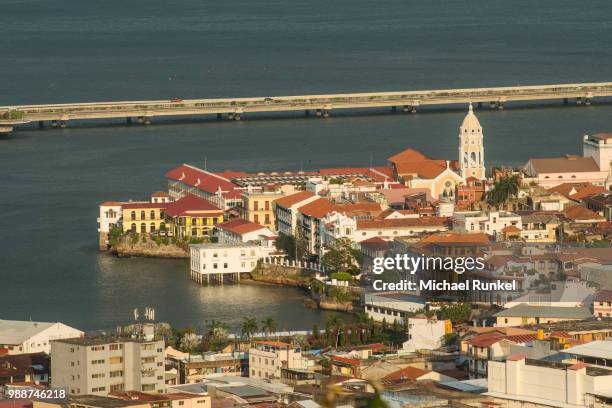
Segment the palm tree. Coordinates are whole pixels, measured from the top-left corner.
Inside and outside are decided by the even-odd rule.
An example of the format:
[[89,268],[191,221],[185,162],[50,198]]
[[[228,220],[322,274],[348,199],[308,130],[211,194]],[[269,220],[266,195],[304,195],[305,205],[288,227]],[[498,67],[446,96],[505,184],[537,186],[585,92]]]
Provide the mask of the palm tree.
[[269,316],[261,322],[261,327],[266,333],[269,337],[272,333],[276,332],[277,326],[277,324],[273,318]]
[[257,329],[257,322],[256,318],[252,317],[251,318],[245,317],[242,326],[242,334],[246,339],[250,339],[252,335],[256,333]]
[[327,325],[330,329],[335,330],[336,334],[336,336],[335,347],[338,348],[338,344],[340,333],[340,329],[343,327],[344,323],[342,319],[337,315],[333,315],[327,318]]

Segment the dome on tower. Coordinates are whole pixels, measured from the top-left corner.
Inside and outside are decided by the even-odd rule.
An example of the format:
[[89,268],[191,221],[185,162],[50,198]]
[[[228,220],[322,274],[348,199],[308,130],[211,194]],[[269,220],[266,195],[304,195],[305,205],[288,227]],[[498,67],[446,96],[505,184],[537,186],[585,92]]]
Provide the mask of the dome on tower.
[[470,102],[468,112],[463,121],[461,125],[461,129],[464,133],[467,129],[468,132],[472,130],[480,131],[482,129],[480,124],[475,114],[474,114],[472,105]]

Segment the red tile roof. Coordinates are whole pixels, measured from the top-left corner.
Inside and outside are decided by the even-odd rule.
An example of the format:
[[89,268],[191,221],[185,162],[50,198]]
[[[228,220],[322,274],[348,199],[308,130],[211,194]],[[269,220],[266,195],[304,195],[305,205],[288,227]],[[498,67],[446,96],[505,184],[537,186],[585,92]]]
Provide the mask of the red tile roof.
[[166,214],[171,217],[190,215],[196,215],[192,213],[205,214],[212,216],[219,216],[223,214],[222,210],[217,207],[205,199],[191,195],[188,195],[172,203],[169,203],[166,209]]
[[226,221],[216,226],[217,228],[234,233],[240,235],[251,232],[266,228],[260,224],[252,222],[242,219],[234,219],[232,220]]
[[514,343],[518,344],[522,344],[531,342],[537,339],[537,334],[524,334],[520,335],[515,335],[507,336],[506,339]]
[[422,161],[400,162],[395,164],[397,174],[403,177],[408,175],[413,176],[417,176],[424,179],[434,179],[447,169],[447,163],[443,160],[424,160]]
[[469,340],[468,339],[468,344],[478,347],[484,348],[489,347],[494,344],[506,338],[506,336],[502,334],[495,332],[487,333],[476,336]]
[[524,360],[527,358],[526,355],[522,354],[516,354],[518,355],[514,355],[507,358],[507,361],[517,361]]
[[432,372],[431,370],[426,370],[410,366],[387,375],[381,379],[384,382],[394,382],[399,381],[410,380],[414,381],[423,376]]
[[612,290],[601,290],[595,294],[593,300],[597,302],[612,302]]
[[312,192],[306,191],[303,191],[283,197],[273,201],[278,205],[282,207],[288,208],[295,204],[314,196],[316,195]]
[[[173,180],[209,193],[213,194],[220,190],[225,193],[233,192],[238,186],[226,178],[211,172],[206,171],[187,164],[184,164],[165,173],[166,178]],[[238,192],[237,194],[238,198],[240,195]]]
[[578,221],[581,220],[604,220],[604,218],[598,214],[580,205],[572,205],[567,208],[562,212],[566,219]]
[[162,197],[164,198],[169,197],[169,193],[161,191],[156,191],[150,196],[153,197]]
[[334,355],[331,355],[331,360],[347,364],[354,366],[358,366],[361,364],[360,360],[352,358],[343,357]]
[[334,205],[328,200],[324,198],[320,198],[303,206],[298,209],[302,214],[312,217],[317,218],[323,218],[327,214],[333,210]]
[[569,370],[574,370],[576,371],[585,368],[589,367],[589,365],[585,363],[581,362],[579,362],[568,367]]
[[100,203],[99,206],[120,206],[124,203],[117,201],[107,201]]
[[429,160],[431,159],[422,153],[415,150],[409,148],[392,156],[387,159],[388,161],[393,163],[411,161],[416,161]]

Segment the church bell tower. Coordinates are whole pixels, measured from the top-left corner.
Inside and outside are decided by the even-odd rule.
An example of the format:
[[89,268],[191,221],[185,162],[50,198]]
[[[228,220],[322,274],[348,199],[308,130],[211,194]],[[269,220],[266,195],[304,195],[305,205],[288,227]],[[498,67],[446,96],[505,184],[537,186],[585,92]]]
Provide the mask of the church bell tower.
[[461,176],[465,178],[473,177],[482,180],[486,178],[484,163],[484,156],[483,135],[482,128],[473,110],[472,104],[470,102],[468,112],[463,121],[460,127],[459,138],[459,159]]

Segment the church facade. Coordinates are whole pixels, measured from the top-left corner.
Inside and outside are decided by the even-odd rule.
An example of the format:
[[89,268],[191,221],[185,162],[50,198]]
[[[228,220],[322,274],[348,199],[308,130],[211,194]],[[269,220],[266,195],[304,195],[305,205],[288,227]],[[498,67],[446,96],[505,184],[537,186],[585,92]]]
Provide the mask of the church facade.
[[470,104],[468,111],[459,128],[459,145],[458,160],[443,160],[433,159],[413,149],[408,149],[388,158],[388,162],[392,169],[396,178],[409,188],[415,188],[428,189],[433,199],[454,201],[457,186],[465,183],[467,178],[482,180],[486,179],[486,173],[484,162],[483,130]]

